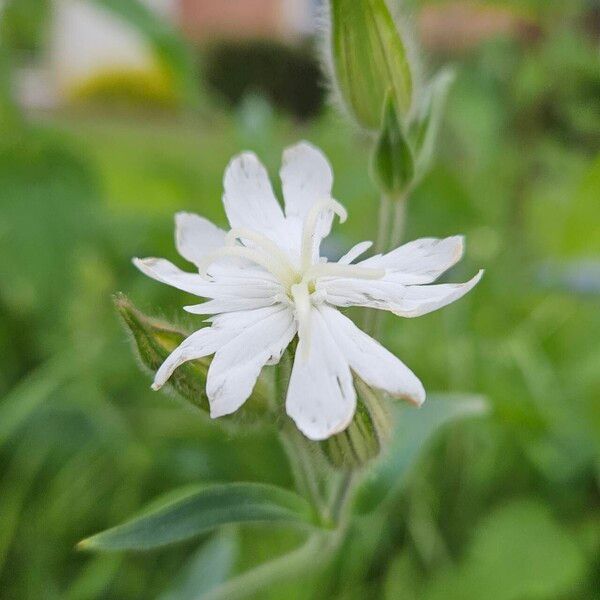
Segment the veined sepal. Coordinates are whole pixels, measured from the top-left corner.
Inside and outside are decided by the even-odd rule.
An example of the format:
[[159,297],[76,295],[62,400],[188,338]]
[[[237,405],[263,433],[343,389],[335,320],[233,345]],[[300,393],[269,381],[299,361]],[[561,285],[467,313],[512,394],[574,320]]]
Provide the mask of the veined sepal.
[[[154,374],[168,356],[190,333],[182,328],[162,320],[148,316],[141,311],[123,294],[117,294],[114,298],[115,307],[121,318],[125,328],[131,335],[135,352],[143,366]],[[186,362],[178,367],[163,388],[171,390],[191,405],[205,413],[209,414],[209,405],[206,393],[206,380],[211,357]],[[266,388],[267,384],[260,378],[251,397],[240,411],[225,420],[230,423],[240,420],[247,421],[249,417],[255,418],[266,412],[267,408],[266,396],[268,391]]]
[[357,409],[354,418],[346,430],[320,443],[321,450],[328,463],[334,468],[341,470],[351,470],[360,469],[379,456],[389,441],[392,429],[392,425],[390,415],[380,394],[371,388],[361,380],[355,377],[355,385],[358,397]]

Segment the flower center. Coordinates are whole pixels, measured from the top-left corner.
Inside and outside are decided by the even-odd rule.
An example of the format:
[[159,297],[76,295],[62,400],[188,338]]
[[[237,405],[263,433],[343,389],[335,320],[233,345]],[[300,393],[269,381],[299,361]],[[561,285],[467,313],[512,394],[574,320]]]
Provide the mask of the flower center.
[[[385,269],[375,269],[346,264],[330,263],[318,256],[318,236],[322,236],[323,212],[330,211],[339,216],[341,224],[347,219],[347,213],[343,206],[333,199],[325,199],[315,203],[304,220],[302,233],[300,259],[300,268],[295,267],[290,258],[277,244],[261,233],[245,228],[232,228],[227,235],[226,245],[206,255],[198,266],[200,275],[208,279],[207,269],[215,260],[225,257],[235,257],[245,259],[260,266],[273,275],[281,284],[296,310],[299,337],[303,342],[304,352],[308,353],[310,346],[310,332],[311,308],[316,290],[316,283],[319,278],[338,277],[374,280],[379,279],[385,275]],[[246,245],[249,241],[253,245]]]

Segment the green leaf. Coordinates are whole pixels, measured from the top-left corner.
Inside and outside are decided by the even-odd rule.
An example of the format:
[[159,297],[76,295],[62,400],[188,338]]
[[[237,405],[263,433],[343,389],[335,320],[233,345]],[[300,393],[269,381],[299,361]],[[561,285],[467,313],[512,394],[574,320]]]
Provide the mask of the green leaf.
[[372,176],[381,191],[391,197],[397,197],[401,194],[406,192],[412,183],[414,175],[414,162],[412,150],[405,135],[403,126],[398,116],[395,104],[391,93],[386,100],[380,134],[375,147],[371,164]]
[[417,117],[411,126],[411,139],[415,150],[416,161],[415,171],[416,177],[419,181],[430,169],[434,158],[449,91],[455,78],[454,71],[448,67],[440,71],[429,84],[424,93],[424,99],[420,107]]
[[131,550],[145,550],[189,539],[224,525],[236,523],[280,523],[299,526],[313,525],[313,516],[309,504],[301,497],[285,489],[270,485],[250,483],[236,483],[203,487],[152,510],[130,521],[86,539],[78,544],[78,549],[108,551]]
[[[114,297],[115,306],[123,321],[126,328],[131,334],[141,362],[154,373],[174,349],[187,337],[188,333],[168,323],[149,317],[138,310],[125,295],[119,294]],[[207,373],[210,363],[210,359],[206,358],[187,362],[178,367],[166,384],[193,405],[205,411],[209,409],[205,390]]]
[[458,568],[446,571],[433,582],[422,597],[428,600],[477,600],[481,598],[488,600],[510,600],[554,598],[575,598],[586,566],[585,557],[575,541],[555,520],[546,506],[534,500],[517,500],[492,512],[477,529],[465,560]]
[[488,408],[482,397],[472,396],[439,396],[428,398],[420,409],[396,405],[394,433],[390,447],[383,460],[374,466],[369,478],[359,491],[356,505],[359,512],[371,512],[383,501],[397,493],[403,485],[409,471],[415,464],[430,441],[443,426],[452,421],[484,414]]
[[94,3],[123,19],[136,29],[151,45],[159,58],[172,75],[177,88],[178,95],[192,105],[198,104],[198,80],[193,52],[175,28],[165,19],[161,17],[139,0],[93,0]]
[[410,111],[413,95],[413,75],[405,43],[393,19],[385,0],[331,0],[331,45],[334,82],[348,111],[361,126],[370,130],[377,130],[380,124],[381,112],[390,89],[399,112],[404,116]]
[[168,592],[160,596],[159,600],[199,600],[214,589],[226,582],[231,575],[239,549],[239,541],[233,531],[225,531],[217,534],[201,547],[186,566],[179,582]]

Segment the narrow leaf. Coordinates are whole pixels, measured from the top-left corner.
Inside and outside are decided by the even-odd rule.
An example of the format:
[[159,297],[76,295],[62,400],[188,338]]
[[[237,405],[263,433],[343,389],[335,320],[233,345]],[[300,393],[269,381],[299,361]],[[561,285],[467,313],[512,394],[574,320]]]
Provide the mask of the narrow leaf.
[[145,550],[189,539],[224,525],[236,523],[280,523],[299,526],[307,526],[313,523],[312,512],[307,502],[295,493],[275,486],[250,483],[237,483],[203,487],[121,525],[105,531],[84,540],[78,544],[78,549],[106,551],[133,550]]

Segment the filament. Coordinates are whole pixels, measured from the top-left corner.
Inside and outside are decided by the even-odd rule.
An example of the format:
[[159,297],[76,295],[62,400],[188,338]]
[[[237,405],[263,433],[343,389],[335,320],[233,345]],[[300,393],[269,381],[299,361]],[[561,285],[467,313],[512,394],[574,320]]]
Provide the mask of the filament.
[[238,246],[227,246],[218,249],[204,256],[198,265],[199,273],[203,278],[207,278],[207,271],[209,266],[218,259],[224,257],[236,257],[248,260],[262,267],[269,272],[281,282],[288,287],[294,283],[295,273],[286,268],[277,261],[270,260],[268,256],[254,249]]
[[304,222],[302,239],[301,260],[301,267],[304,272],[311,267],[313,254],[314,240],[316,234],[316,230],[320,215],[326,210],[330,210],[339,216],[341,224],[347,220],[347,211],[341,204],[333,199],[329,198],[315,203],[307,215]]
[[226,240],[229,245],[235,246],[235,239],[245,239],[249,240],[264,251],[271,257],[277,259],[283,267],[287,268],[290,272],[295,274],[295,270],[286,254],[282,251],[278,245],[266,236],[253,230],[246,228],[233,228],[227,233]]

